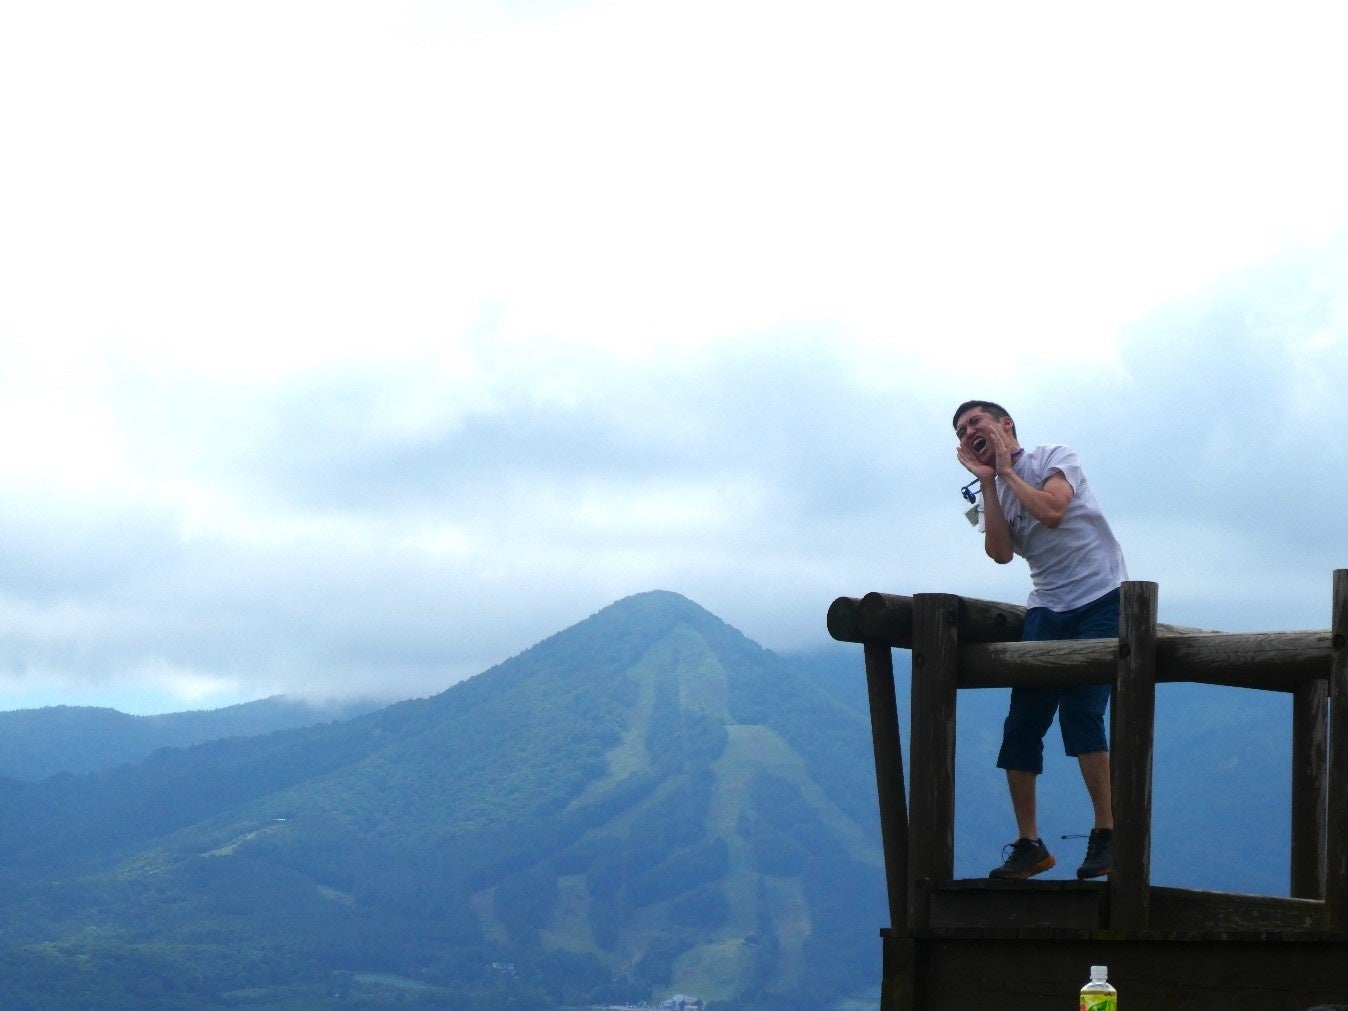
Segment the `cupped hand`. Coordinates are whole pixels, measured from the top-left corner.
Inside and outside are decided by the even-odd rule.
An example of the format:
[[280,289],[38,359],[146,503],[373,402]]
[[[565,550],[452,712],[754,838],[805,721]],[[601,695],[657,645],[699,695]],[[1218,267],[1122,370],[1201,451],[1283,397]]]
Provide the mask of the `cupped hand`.
[[957,459],[972,475],[980,480],[986,480],[992,478],[996,472],[995,468],[982,463],[961,443],[956,450]]
[[994,473],[1005,475],[1013,469],[1013,451],[1008,434],[1000,425],[994,425],[988,430],[987,437],[994,451]]

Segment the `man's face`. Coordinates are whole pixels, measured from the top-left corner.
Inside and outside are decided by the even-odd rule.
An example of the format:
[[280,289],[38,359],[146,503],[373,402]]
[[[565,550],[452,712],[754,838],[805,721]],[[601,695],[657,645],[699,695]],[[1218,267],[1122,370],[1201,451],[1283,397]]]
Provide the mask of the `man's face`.
[[955,430],[958,441],[978,462],[988,467],[995,464],[995,450],[989,438],[991,431],[995,428],[1000,428],[1009,435],[1011,427],[1011,418],[997,419],[984,408],[975,407],[961,415],[956,424]]

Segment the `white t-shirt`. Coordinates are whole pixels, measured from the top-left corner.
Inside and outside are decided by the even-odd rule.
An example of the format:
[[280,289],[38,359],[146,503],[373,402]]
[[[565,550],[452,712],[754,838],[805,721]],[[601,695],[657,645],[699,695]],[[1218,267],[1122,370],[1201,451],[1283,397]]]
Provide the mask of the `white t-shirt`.
[[1086,480],[1075,452],[1066,446],[1048,445],[1027,450],[1012,464],[1017,474],[1030,485],[1040,489],[1052,474],[1060,472],[1073,488],[1074,495],[1058,528],[1050,528],[1035,519],[999,477],[996,482],[997,494],[1010,530],[1014,552],[1028,561],[1033,586],[1027,606],[1040,606],[1061,612],[1084,605],[1117,588],[1127,577],[1123,553]]

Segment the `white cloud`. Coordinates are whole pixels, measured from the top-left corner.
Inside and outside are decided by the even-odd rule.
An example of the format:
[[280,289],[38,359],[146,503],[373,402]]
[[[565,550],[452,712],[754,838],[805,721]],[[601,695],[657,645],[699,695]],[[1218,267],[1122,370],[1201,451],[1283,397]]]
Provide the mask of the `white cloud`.
[[[0,423],[4,423],[0,683],[170,692],[429,693],[627,594],[657,587],[682,591],[778,649],[816,642],[831,598],[878,588],[1019,599],[1025,573],[986,562],[962,517],[948,414],[967,395],[1002,399],[1035,436],[1079,446],[1143,578],[1160,578],[1163,600],[1257,628],[1257,583],[1272,572],[1288,592],[1278,619],[1316,613],[1337,544],[1319,501],[1343,497],[1323,432],[1345,382],[1348,142],[1335,126],[1346,77],[1326,5],[1137,4],[1122,12],[1070,4],[709,3],[94,3],[58,2],[0,12],[0,126],[14,155],[0,165]],[[1175,561],[1200,545],[1208,574]]]

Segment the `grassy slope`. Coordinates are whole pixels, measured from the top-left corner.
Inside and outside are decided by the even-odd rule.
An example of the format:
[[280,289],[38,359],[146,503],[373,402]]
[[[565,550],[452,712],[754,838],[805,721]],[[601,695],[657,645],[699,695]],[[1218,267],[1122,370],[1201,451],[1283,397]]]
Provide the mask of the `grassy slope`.
[[[881,857],[874,840],[831,801],[811,776],[809,764],[774,728],[760,724],[727,723],[727,748],[711,765],[716,780],[704,824],[705,834],[728,843],[730,868],[722,883],[730,910],[726,923],[680,955],[675,964],[680,987],[716,999],[731,999],[743,983],[761,928],[768,923],[776,936],[778,960],[772,979],[775,987],[787,991],[800,980],[812,920],[803,887],[797,879],[760,874],[740,832],[753,780],[765,772],[795,784],[821,824],[845,840],[854,859],[878,869]],[[582,806],[588,798],[634,774],[650,771],[647,739],[673,730],[653,723],[656,689],[662,676],[676,676],[680,711],[730,721],[728,684],[731,677],[704,636],[692,627],[680,626],[652,645],[631,672],[641,688],[624,735],[606,754],[608,775],[594,782],[572,806]],[[582,877],[567,878],[543,938],[549,948],[602,954],[588,928],[584,911],[590,899]],[[656,903],[631,919],[622,942],[630,960],[636,960],[667,927],[666,903]],[[628,818],[603,827],[606,833],[623,830],[640,812],[632,812]],[[485,896],[478,896],[477,908],[486,909]]]

